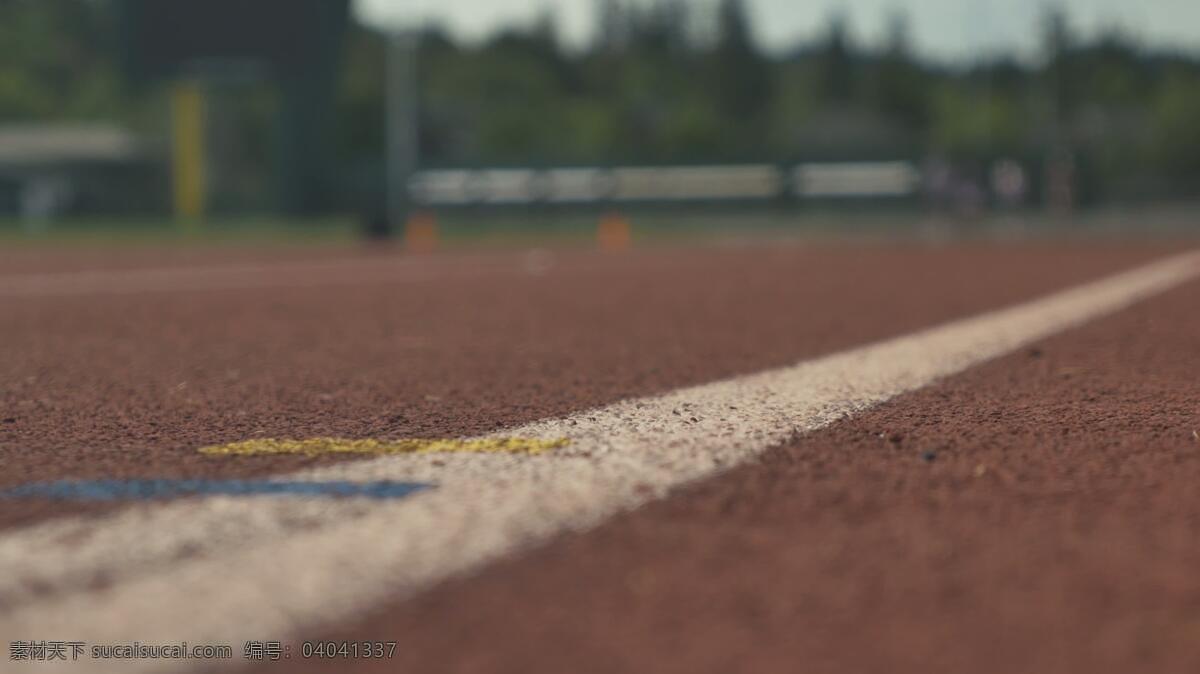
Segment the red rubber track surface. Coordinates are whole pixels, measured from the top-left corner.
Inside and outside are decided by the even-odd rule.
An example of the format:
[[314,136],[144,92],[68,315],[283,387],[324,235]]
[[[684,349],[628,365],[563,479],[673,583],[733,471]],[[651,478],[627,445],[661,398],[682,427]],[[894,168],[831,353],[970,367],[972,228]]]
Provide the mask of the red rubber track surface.
[[[303,639],[367,639],[399,642],[393,661],[354,661],[337,670],[351,672],[807,672],[1200,672],[1200,438],[1200,282],[1162,297],[911,394],[770,452],[765,458],[584,533],[569,535],[541,549],[373,612],[356,623],[304,635]],[[290,662],[287,671],[320,672],[328,663]]]

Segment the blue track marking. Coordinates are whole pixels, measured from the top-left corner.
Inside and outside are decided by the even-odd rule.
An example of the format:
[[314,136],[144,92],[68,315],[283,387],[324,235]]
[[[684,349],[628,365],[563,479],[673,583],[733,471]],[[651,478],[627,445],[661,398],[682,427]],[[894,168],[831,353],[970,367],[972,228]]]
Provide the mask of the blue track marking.
[[27,484],[0,491],[0,498],[43,498],[86,501],[129,499],[154,499],[200,495],[329,497],[354,497],[380,499],[402,498],[415,492],[434,487],[430,484],[386,481],[366,482],[333,481],[319,482],[264,480],[151,479],[105,479],[101,480],[60,481]]

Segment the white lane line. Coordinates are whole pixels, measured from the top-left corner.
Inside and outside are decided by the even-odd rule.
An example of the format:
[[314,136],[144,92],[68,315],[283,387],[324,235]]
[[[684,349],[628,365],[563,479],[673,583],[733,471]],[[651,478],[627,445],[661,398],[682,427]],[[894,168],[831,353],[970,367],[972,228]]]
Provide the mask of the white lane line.
[[480,256],[460,256],[433,260],[393,256],[202,266],[194,266],[0,275],[0,297],[28,297],[148,293],[336,285],[398,281],[414,281],[475,276],[486,272],[505,271],[519,272],[522,268],[520,259],[487,258]]
[[[678,487],[754,457],[767,448],[1040,339],[1127,306],[1200,275],[1200,253],[1176,257],[1024,304],[793,366],[689,388],[506,430],[505,435],[572,439],[571,448],[548,457],[401,455],[304,471],[288,479],[406,480],[439,482],[439,488],[396,502],[195,499],[156,507],[139,506],[96,519],[68,518],[13,531],[0,538],[0,633],[104,643],[125,641],[241,644],[244,639],[284,638],[356,615],[385,599],[406,595],[567,530],[589,527]],[[177,670],[189,663],[146,661],[89,662],[90,670],[131,672]]]

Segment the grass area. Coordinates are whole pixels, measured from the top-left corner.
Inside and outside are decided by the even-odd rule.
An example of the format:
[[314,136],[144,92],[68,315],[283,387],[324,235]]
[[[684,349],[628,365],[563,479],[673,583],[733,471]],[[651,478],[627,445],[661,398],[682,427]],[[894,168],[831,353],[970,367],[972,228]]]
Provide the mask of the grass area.
[[[33,227],[16,220],[0,220],[0,245],[58,245],[87,247],[153,245],[294,245],[352,243],[360,239],[360,223],[349,215],[316,220],[289,220],[278,218],[219,219],[197,223],[179,223],[163,219],[66,219]],[[601,212],[510,209],[489,211],[451,210],[436,213],[440,243],[451,248],[591,245]],[[690,212],[635,211],[627,214],[638,240],[655,241],[699,240],[732,233],[783,233],[846,228],[847,222],[831,223],[758,209],[741,211],[722,209],[711,212]],[[882,229],[896,225],[897,216],[879,217],[877,222],[866,224],[860,220],[853,228]]]
[[[637,208],[620,212],[630,222],[635,241],[652,244],[705,241],[735,237],[758,238],[798,237],[808,238],[874,236],[915,231],[919,227],[922,215],[911,212],[805,212],[758,207],[738,208],[725,206],[702,209]],[[448,246],[479,247],[554,246],[593,245],[603,213],[597,209],[580,210],[513,209],[496,211],[451,210],[437,214],[441,241]]]
[[[1113,208],[1084,212],[1067,217],[1038,212],[985,214],[974,217],[959,217],[913,209],[829,209],[790,210],[717,208],[701,211],[635,210],[625,214],[632,226],[635,241],[651,244],[719,240],[826,239],[939,241],[950,240],[1094,239],[1101,240],[1157,239],[1200,238],[1200,205]],[[563,245],[593,243],[600,213],[508,212],[494,213],[449,213],[438,216],[442,240],[449,245]]]
[[[913,209],[863,208],[859,209],[797,210],[720,207],[688,210],[642,209],[627,211],[636,241],[650,244],[737,238],[756,239],[791,238],[913,239],[918,240],[1071,237],[1127,238],[1200,237],[1200,206],[1187,205],[1093,211],[1067,218],[1039,214],[993,215],[963,220]],[[353,244],[360,239],[360,223],[351,216],[336,216],[302,221],[267,217],[217,219],[200,223],[178,223],[165,219],[69,219],[31,228],[18,220],[0,220],[0,245],[36,245],[98,247],[111,246],[164,245],[201,246]],[[594,242],[600,210],[513,209],[447,210],[437,214],[440,243],[446,248],[494,248],[544,246],[588,246]]]
[[325,244],[352,242],[357,236],[356,222],[346,216],[309,220],[288,220],[280,218],[253,218],[219,219],[194,223],[181,223],[166,219],[150,218],[104,218],[68,219],[34,225],[11,219],[0,220],[0,245],[106,246],[167,245]]

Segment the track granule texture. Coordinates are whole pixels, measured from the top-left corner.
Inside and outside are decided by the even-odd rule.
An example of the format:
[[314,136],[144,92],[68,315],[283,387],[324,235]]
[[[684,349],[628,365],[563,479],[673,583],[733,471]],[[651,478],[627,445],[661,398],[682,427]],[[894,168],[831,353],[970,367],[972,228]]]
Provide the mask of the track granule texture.
[[[256,438],[454,438],[483,433],[632,397],[791,363],[1018,301],[1115,271],[1164,254],[1169,248],[1045,244],[996,246],[839,245],[636,251],[629,254],[450,255],[418,261],[416,279],[337,284],[343,267],[290,268],[273,288],[163,291],[170,278],[155,280],[154,291],[0,297],[0,409],[0,486],[60,479],[250,478],[350,458],[345,456],[211,456],[197,448]],[[53,515],[112,507],[25,500],[0,503],[0,527],[28,523]],[[387,256],[362,254],[375,265]]]
[[[361,622],[306,636],[399,641],[396,660],[340,662],[338,671],[465,672],[967,672],[1200,672],[1200,529],[1200,312],[1200,283],[1193,284],[917,392],[808,436],[741,468],[607,523],[366,616]],[[329,663],[291,661],[287,671],[324,671]]]

